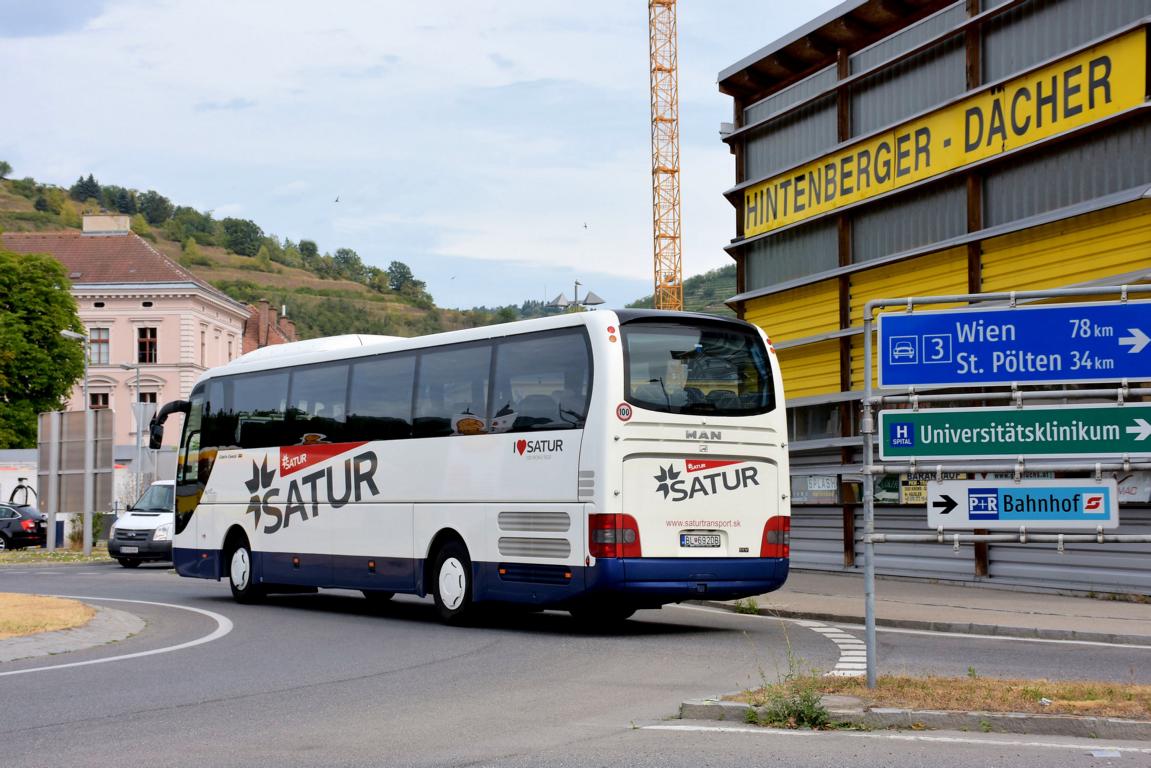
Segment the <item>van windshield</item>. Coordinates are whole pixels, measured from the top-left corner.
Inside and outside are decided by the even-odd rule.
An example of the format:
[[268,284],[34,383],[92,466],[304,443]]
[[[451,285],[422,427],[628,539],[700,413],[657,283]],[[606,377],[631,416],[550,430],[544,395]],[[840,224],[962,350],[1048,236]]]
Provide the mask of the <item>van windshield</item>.
[[774,386],[762,338],[752,329],[722,322],[635,321],[622,325],[626,371],[626,401],[646,409],[672,413],[740,416],[764,413],[774,408]]
[[170,485],[151,485],[133,506],[133,511],[173,512],[174,487]]

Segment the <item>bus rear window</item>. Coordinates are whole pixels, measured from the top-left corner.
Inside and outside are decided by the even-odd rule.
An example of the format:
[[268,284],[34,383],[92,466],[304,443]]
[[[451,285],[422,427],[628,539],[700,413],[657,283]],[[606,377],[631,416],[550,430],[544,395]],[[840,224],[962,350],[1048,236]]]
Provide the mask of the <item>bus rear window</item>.
[[638,321],[622,325],[626,372],[626,401],[644,409],[671,413],[737,416],[764,413],[774,408],[774,387],[764,345],[759,335],[749,328],[726,324]]

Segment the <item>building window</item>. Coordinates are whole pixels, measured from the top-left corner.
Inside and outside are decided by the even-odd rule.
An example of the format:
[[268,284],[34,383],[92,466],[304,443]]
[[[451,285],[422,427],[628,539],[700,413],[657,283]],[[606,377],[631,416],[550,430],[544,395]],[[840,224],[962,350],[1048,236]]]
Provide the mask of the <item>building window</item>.
[[138,329],[138,352],[137,363],[157,363],[157,329],[154,327],[142,327]]
[[107,409],[109,406],[109,393],[90,393],[89,398],[89,407],[92,409]]
[[138,394],[138,402],[156,404],[157,402],[157,392],[142,392]]
[[89,328],[89,334],[88,353],[89,357],[88,361],[90,365],[105,365],[109,364],[110,356],[110,329],[106,328]]
[[230,336],[227,341],[227,360],[230,361],[233,359],[234,352],[233,351],[233,340]]
[[200,347],[200,366],[206,366],[206,340],[207,332],[205,328],[201,328]]

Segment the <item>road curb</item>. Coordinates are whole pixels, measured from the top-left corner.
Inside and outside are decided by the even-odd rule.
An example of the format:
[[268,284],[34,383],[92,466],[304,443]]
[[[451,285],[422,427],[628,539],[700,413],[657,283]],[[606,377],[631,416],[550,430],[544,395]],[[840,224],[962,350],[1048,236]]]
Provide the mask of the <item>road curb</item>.
[[[988,624],[901,619],[876,618],[876,626],[900,629],[921,630],[947,633],[1049,640],[1070,640],[1118,645],[1151,645],[1151,638],[1144,636],[1086,632],[1074,630],[1016,627]],[[755,612],[761,616],[809,620],[838,624],[862,624],[865,619],[857,615],[852,615],[774,608],[760,608]],[[731,603],[716,601],[691,601],[696,604],[736,613],[735,606]]]
[[0,663],[30,658],[76,651],[123,640],[142,631],[145,627],[145,622],[134,614],[122,610],[86,603],[97,612],[86,626],[0,640]]
[[[912,710],[844,705],[845,696],[824,697],[825,705],[834,723],[877,729],[940,730],[1062,736],[1097,739],[1151,741],[1151,722],[1112,718],[1010,713]],[[742,703],[717,699],[684,700],[680,708],[680,720],[714,720],[742,723],[750,722],[749,710],[755,710],[757,720],[764,708],[754,708]]]

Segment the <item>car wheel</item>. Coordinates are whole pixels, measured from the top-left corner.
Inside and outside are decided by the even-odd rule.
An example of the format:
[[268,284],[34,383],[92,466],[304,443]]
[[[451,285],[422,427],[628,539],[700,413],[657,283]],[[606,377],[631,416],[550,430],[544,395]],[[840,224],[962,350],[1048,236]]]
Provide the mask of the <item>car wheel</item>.
[[2,534],[0,534],[0,551],[5,551],[11,549],[11,546],[7,538]]
[[128,558],[118,558],[119,564],[125,568],[135,568],[140,567],[141,561]]
[[440,549],[435,560],[434,575],[434,599],[441,620],[449,624],[462,624],[470,617],[473,608],[471,563],[465,546],[458,542],[449,542]]
[[244,541],[230,551],[227,561],[230,588],[234,599],[238,602],[244,604],[250,604],[259,602],[265,597],[265,591],[262,585],[257,585],[254,580],[252,569],[252,555],[248,544]]

